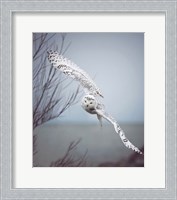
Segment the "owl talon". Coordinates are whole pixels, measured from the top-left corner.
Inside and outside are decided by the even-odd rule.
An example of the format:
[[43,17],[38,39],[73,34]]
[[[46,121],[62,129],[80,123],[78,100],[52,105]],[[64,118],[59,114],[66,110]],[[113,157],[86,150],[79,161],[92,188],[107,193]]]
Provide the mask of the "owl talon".
[[97,117],[99,121],[101,127],[101,129],[103,125],[102,124],[102,116],[101,116],[97,114]]

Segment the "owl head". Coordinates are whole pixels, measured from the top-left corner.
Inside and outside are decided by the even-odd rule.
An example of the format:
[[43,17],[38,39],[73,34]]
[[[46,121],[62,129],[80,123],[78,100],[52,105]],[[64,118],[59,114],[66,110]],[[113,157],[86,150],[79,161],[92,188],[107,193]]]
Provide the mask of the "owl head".
[[96,114],[96,108],[98,104],[98,103],[96,99],[93,95],[85,95],[82,99],[81,104],[82,108],[88,112],[92,114]]

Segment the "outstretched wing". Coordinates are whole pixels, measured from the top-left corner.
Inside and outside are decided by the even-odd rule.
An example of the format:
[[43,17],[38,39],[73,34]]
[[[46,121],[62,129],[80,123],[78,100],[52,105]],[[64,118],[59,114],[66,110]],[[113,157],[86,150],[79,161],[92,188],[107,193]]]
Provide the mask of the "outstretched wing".
[[80,68],[74,63],[72,62],[68,59],[59,54],[57,51],[53,51],[52,50],[48,51],[48,58],[49,62],[53,64],[53,67],[60,70],[61,71],[65,74],[74,79],[80,82],[80,83],[83,87],[85,91],[89,94],[91,94],[95,96],[99,96],[103,97],[100,90],[96,85],[95,83],[85,71]]
[[114,125],[114,127],[115,131],[119,134],[121,139],[125,146],[140,154],[142,154],[142,152],[127,139],[123,131],[120,127],[116,120],[110,115],[107,113],[102,109],[96,109],[97,116],[100,118],[101,117],[105,118],[108,121]]

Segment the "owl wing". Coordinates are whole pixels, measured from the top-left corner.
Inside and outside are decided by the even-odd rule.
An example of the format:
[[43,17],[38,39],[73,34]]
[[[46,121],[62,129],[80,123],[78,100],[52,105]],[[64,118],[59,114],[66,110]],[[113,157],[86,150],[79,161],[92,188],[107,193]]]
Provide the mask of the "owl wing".
[[131,149],[136,152],[140,154],[142,154],[142,152],[127,139],[123,131],[120,127],[118,123],[112,116],[107,113],[102,109],[96,109],[97,116],[100,118],[101,117],[105,118],[108,121],[113,124],[114,128],[116,132],[117,133],[118,133],[122,141],[126,147]]
[[95,83],[86,72],[79,67],[77,65],[61,55],[56,51],[54,51],[50,50],[51,51],[48,51],[48,61],[54,65],[52,66],[61,71],[68,76],[78,81],[83,87],[86,93],[91,94],[95,96],[99,96],[103,97],[100,90]]

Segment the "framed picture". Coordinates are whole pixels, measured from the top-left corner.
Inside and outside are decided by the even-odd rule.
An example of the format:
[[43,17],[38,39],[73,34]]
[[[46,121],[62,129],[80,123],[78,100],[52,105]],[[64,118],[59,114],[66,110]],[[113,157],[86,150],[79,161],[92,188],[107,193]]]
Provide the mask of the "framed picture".
[[[33,53],[34,57],[33,62],[33,127],[34,131],[33,162],[33,167],[117,167],[144,167],[144,156],[138,149],[125,138],[126,131],[120,130],[120,140],[116,129],[120,126],[116,124],[116,120],[105,110],[108,105],[112,111],[122,122],[127,130],[127,137],[130,138],[133,134],[142,149],[144,145],[144,60],[144,33],[92,32],[74,32],[58,33],[33,33]],[[69,57],[76,57],[83,58],[83,65],[92,61],[87,68],[76,67],[76,64],[64,57],[65,55]],[[104,95],[109,97],[110,102],[107,100],[106,106],[103,105],[103,98],[101,94],[101,90],[96,85],[96,79],[105,88]],[[94,81],[83,69],[97,74]],[[100,120],[101,126],[99,127],[97,116],[101,118]],[[106,119],[110,124],[105,124],[102,118]],[[55,64],[55,58],[59,60],[58,65]],[[131,149],[124,149],[123,144]],[[54,51],[56,43],[59,47]],[[117,102],[120,98],[121,106]],[[96,63],[99,59],[102,63]],[[104,57],[108,58],[106,63]],[[98,91],[98,95],[93,94]],[[83,107],[87,113],[83,112]],[[125,116],[125,112],[130,113]],[[130,129],[131,135],[128,135]],[[84,55],[80,54],[85,51]],[[82,91],[83,87],[86,92]],[[97,104],[95,108],[94,102]],[[126,54],[130,57],[127,58]]]
[[176,1],[160,1],[69,1],[55,1],[51,2],[39,1],[19,1],[13,2],[1,0],[1,111],[1,199],[146,199],[176,199],[176,72]]

